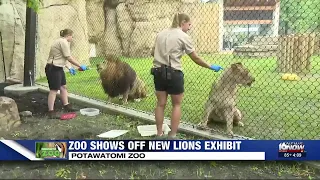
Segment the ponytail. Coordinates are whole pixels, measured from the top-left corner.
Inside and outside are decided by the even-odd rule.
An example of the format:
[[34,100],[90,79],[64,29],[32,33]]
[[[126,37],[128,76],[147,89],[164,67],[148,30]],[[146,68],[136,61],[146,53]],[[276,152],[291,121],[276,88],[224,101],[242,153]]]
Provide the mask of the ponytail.
[[179,17],[180,13],[176,13],[174,16],[172,24],[172,28],[175,28],[179,27],[180,23],[179,22]]
[[63,37],[64,37],[64,30],[61,30],[60,32],[60,36]]
[[63,37],[68,36],[73,34],[73,31],[70,29],[65,29],[60,31],[60,36]]
[[185,13],[176,13],[174,16],[172,24],[173,25],[170,27],[175,28],[181,27],[180,26],[183,21],[187,22],[191,21],[190,20],[189,16]]

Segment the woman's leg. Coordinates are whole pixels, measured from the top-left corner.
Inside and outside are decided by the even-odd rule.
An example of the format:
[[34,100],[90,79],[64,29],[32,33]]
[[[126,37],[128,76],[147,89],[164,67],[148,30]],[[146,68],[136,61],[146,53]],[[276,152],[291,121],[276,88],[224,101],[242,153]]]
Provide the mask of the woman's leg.
[[48,115],[50,119],[60,119],[60,117],[56,112],[54,109],[54,106],[57,92],[59,91],[57,90],[50,90],[48,97]]
[[65,73],[62,71],[60,72],[61,78],[60,94],[60,98],[63,104],[63,107],[66,112],[72,112],[77,111],[79,110],[72,107],[68,100],[68,93],[66,84],[66,80]]
[[68,94],[66,84],[66,79],[65,74],[63,70],[61,70],[60,73],[61,79],[60,94],[60,98],[64,106],[69,104],[68,99]]
[[68,93],[66,87],[66,85],[64,85],[60,87],[60,94],[61,100],[64,106],[68,105],[69,104],[68,99]]
[[170,137],[175,137],[177,133],[180,122],[181,116],[181,105],[184,93],[184,75],[181,71],[177,72],[177,71],[173,74],[170,88],[168,91],[171,96],[172,105],[171,124],[171,130],[169,134],[167,135]]
[[54,106],[57,92],[58,92],[60,85],[60,80],[59,73],[57,73],[57,69],[55,68],[51,65],[46,65],[45,70],[46,76],[47,78],[50,91],[48,97],[48,111],[50,118],[54,118],[55,116]]
[[48,97],[48,108],[49,112],[55,111],[54,110],[54,105],[56,97],[57,91],[58,90],[50,90]]
[[160,136],[163,134],[163,129],[162,129],[164,118],[164,111],[166,106],[167,100],[167,95],[166,91],[156,91],[157,103],[155,110],[155,117],[157,129],[157,135]]
[[171,130],[168,136],[173,137],[175,137],[178,130],[179,124],[180,124],[181,112],[181,105],[183,97],[183,93],[181,94],[175,95],[171,95],[172,107],[171,124]]

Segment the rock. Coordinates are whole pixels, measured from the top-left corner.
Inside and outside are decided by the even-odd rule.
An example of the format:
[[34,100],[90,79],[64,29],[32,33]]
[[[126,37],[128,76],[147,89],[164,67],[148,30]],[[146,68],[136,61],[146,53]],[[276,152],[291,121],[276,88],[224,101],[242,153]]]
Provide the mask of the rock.
[[125,4],[126,3],[122,3],[118,5],[116,9],[117,20],[117,24],[119,35],[121,39],[122,47],[124,55],[128,55],[129,53],[130,37],[133,31],[134,25],[134,23],[130,16],[129,12]]
[[15,27],[19,27],[15,29],[14,40],[15,40],[14,45],[14,53],[13,53],[11,69],[9,76],[11,78],[22,80],[24,75],[23,73],[24,65],[24,58],[25,38],[25,14],[26,8],[25,10],[25,5],[23,2],[17,1],[17,3],[16,4],[14,0],[12,3],[15,11],[15,17],[14,15],[15,21]]
[[150,52],[151,52],[152,44],[152,35],[153,37],[155,33],[152,32],[153,27],[151,22],[136,22],[135,24],[135,28],[131,36],[130,43],[129,56],[132,57],[140,57],[147,56],[149,51]]
[[171,19],[170,21],[169,18],[165,18],[154,21],[148,22],[136,22],[135,28],[132,33],[130,41],[129,54],[130,57],[146,57],[150,56],[152,47],[154,46],[154,44],[157,33],[163,29],[170,27],[171,23]]
[[[6,0],[2,0],[2,4],[0,7],[0,31],[2,34],[2,44],[0,44],[0,49],[3,44],[4,55],[0,50],[0,58],[1,58],[0,65],[0,82],[4,82],[4,65],[6,69],[6,74],[7,78],[11,78],[21,80],[23,79],[23,71],[25,35],[25,19],[26,11],[25,4],[23,0],[18,0],[12,1]],[[5,65],[2,60],[3,55],[5,60]]]
[[99,39],[101,39],[104,32],[105,22],[104,12],[103,8],[104,0],[87,0],[86,3],[86,7],[87,19],[88,27],[89,41],[93,43],[97,43]]
[[19,113],[17,105],[14,100],[8,97],[2,96],[0,96],[0,129],[3,130],[9,130],[12,128],[14,128],[20,126],[21,124]]
[[199,0],[181,0],[182,3],[187,3],[185,4],[190,3],[199,3]]
[[120,3],[123,3],[127,1],[125,0],[105,0],[104,5],[106,7],[112,8],[116,8]]
[[20,112],[20,116],[25,117],[31,117],[32,116],[32,112],[30,111],[22,111],[24,112]]
[[172,19],[174,14],[175,13],[176,13],[181,3],[180,0],[171,0],[173,1],[161,0],[154,1],[146,0],[128,0],[127,3],[128,9],[133,20],[137,22],[142,21],[152,21],[163,18],[168,18]]
[[[72,54],[79,62],[88,64],[90,47],[89,46],[89,42],[86,9],[86,0],[47,0],[42,2],[44,7],[40,9],[38,16],[38,31],[37,40],[38,40],[36,56],[36,78],[43,77],[45,74],[44,69],[52,41],[59,37],[60,30],[67,28],[74,30],[74,40],[71,46],[72,50]],[[2,4],[0,7],[0,30],[2,33],[6,72],[7,78],[15,79],[19,81],[23,80],[24,51],[25,37],[26,7],[25,0],[1,0]],[[4,66],[1,59],[0,64],[0,82],[4,81]],[[0,57],[2,60],[2,55],[0,50]]]
[[[172,20],[174,15],[179,9],[181,4],[181,0],[117,0],[105,1],[104,5],[105,15],[105,29],[102,28],[103,23],[99,24],[101,15],[101,0],[89,0],[87,3],[87,14],[91,14],[90,18],[95,20],[91,22],[88,19],[88,23],[91,34],[90,35],[91,40],[96,43],[96,49],[98,55],[101,50],[109,54],[119,55],[123,55],[131,57],[145,57],[150,56],[151,50],[154,44],[156,33],[163,29],[171,26]],[[98,39],[101,35],[101,31],[104,31],[103,38]],[[96,17],[93,16],[100,16]]]
[[[71,43],[72,55],[81,63],[89,64],[90,52],[90,43],[95,43],[97,57],[103,52],[116,55],[123,55],[133,57],[144,57],[149,56],[155,39],[156,33],[162,29],[170,27],[174,14],[178,12],[188,12],[192,20],[192,25],[198,28],[192,28],[189,33],[195,44],[196,49],[200,52],[216,52],[219,44],[218,40],[220,36],[218,31],[211,31],[219,26],[218,20],[212,21],[212,17],[217,17],[222,8],[211,8],[208,6],[217,6],[212,3],[201,3],[197,0],[44,0],[38,16],[37,44],[36,57],[36,79],[46,76],[45,75],[44,69],[52,41],[59,37],[59,31],[68,27],[74,31],[74,41]],[[19,81],[23,80],[24,45],[25,37],[26,7],[25,0],[1,0],[0,11],[0,31],[2,32],[6,72],[7,78],[15,79]],[[0,82],[4,80],[4,64],[0,60]],[[211,13],[204,13],[209,17],[205,22],[204,14],[199,12],[213,12]],[[213,40],[209,48],[207,40]],[[212,24],[218,25],[212,28]],[[0,58],[3,57],[0,50]]]
[[43,6],[44,8],[48,8],[50,6],[57,5],[55,6],[59,5],[57,6],[68,5],[70,1],[71,0],[45,0],[47,1],[43,1]]
[[105,13],[106,11],[106,26],[103,39],[102,40],[100,46],[102,46],[105,52],[105,53],[115,55],[120,55],[122,54],[121,41],[120,41],[118,33],[116,23],[117,25],[116,14],[116,9],[112,9],[107,7]]

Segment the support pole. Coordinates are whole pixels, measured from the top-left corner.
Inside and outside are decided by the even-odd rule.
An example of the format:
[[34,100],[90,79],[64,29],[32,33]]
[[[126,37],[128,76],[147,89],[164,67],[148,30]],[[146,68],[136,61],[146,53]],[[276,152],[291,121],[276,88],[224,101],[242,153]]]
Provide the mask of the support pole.
[[35,54],[36,29],[37,15],[35,11],[32,8],[26,7],[26,23],[25,42],[25,47],[24,66],[24,77],[23,86],[33,86],[34,84],[34,74],[35,56],[36,52]]

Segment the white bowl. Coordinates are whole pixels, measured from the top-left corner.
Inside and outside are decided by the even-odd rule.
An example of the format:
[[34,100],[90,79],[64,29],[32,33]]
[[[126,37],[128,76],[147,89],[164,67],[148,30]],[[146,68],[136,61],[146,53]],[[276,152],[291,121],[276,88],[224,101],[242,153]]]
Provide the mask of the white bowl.
[[90,116],[95,116],[99,114],[100,113],[99,109],[93,108],[83,108],[85,109],[80,109],[80,113],[83,115]]
[[[139,125],[141,126],[137,126],[138,131],[142,137],[148,136],[152,136],[157,134],[157,130],[156,125]],[[170,127],[167,124],[163,124],[163,130],[165,135],[166,135],[171,131]]]

